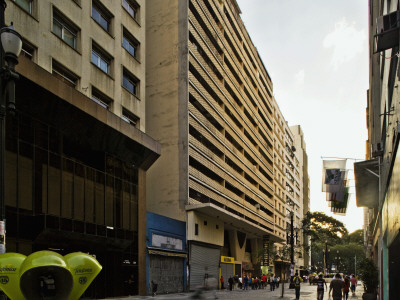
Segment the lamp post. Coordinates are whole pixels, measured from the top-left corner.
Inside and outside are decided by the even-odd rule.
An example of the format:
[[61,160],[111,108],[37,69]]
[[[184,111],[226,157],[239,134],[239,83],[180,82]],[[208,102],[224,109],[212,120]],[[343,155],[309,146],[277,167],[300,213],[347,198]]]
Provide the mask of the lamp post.
[[336,262],[336,272],[339,273],[339,257],[340,259],[339,254],[339,250],[337,250],[336,253],[336,258],[335,256]]
[[5,27],[5,12],[6,4],[5,0],[0,0],[0,41],[1,39],[0,60],[1,65],[0,74],[0,129],[1,135],[0,158],[0,254],[6,253],[6,246],[5,248],[6,238],[5,211],[5,138],[6,116],[6,109],[13,114],[15,111],[15,82],[19,77],[14,68],[17,63],[18,65],[18,57],[22,48],[22,40],[20,34],[14,30],[13,26]]

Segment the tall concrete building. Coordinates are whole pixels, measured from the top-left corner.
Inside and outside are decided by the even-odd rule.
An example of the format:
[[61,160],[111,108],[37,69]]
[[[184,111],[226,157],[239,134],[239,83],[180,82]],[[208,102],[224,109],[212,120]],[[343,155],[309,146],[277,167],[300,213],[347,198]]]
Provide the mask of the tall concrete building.
[[[272,243],[286,244],[288,198],[294,202],[295,223],[299,224],[302,212],[296,183],[300,184],[298,163],[293,152],[294,137],[284,119],[280,115],[280,135],[275,137],[276,106],[271,79],[240,17],[240,8],[235,0],[193,0],[187,1],[165,0],[146,1],[146,43],[147,47],[146,68],[146,131],[162,144],[162,154],[147,174],[147,187],[148,209],[154,219],[166,217],[186,224],[187,251],[187,278],[179,279],[179,283],[186,280],[189,290],[203,283],[206,277],[228,277],[237,274],[261,275],[261,266],[268,267],[273,271],[274,266],[265,250]],[[177,258],[164,258],[182,252],[181,239],[164,229],[164,238],[173,237],[175,245],[161,253],[148,252],[150,265],[160,266],[161,259],[165,265],[176,266]],[[159,278],[160,273],[150,271],[150,280]],[[280,150],[275,149],[275,142],[279,138]],[[186,260],[182,256],[181,265]],[[155,246],[150,242],[147,247]],[[288,172],[288,163],[292,168]],[[162,291],[168,287],[161,286]]]
[[[301,222],[305,214],[310,211],[310,178],[308,172],[308,158],[304,134],[300,125],[289,126],[294,136],[294,143],[298,160],[298,174],[296,171],[295,178],[297,179],[296,186],[296,196],[300,205],[299,210],[298,229],[302,226]],[[298,234],[298,243],[297,254],[298,260],[296,264],[300,266],[300,270],[306,271],[311,269],[311,257],[310,246],[311,246],[309,238],[300,231]]]
[[369,0],[369,89],[367,95],[367,105],[366,114],[368,134],[368,139],[366,143],[366,160],[355,164],[356,196],[357,206],[367,208],[364,217],[365,243],[367,255],[374,260],[379,269],[379,300],[397,299],[400,292],[400,286],[397,281],[400,276],[400,232],[399,177],[400,171],[399,144],[400,97],[399,92],[399,42],[400,24],[399,1],[382,0]]
[[[86,293],[86,297],[100,298],[146,292],[145,220],[146,216],[145,194],[146,172],[161,153],[160,144],[146,134],[145,19],[146,0],[115,0],[111,1],[89,0],[64,1],[60,0],[15,0],[6,2],[6,26],[13,22],[16,29],[23,37],[23,51],[16,69],[21,78],[16,84],[16,103],[17,111],[15,117],[7,115],[5,178],[7,233],[6,244],[8,252],[18,252],[27,255],[37,250],[52,249],[62,254],[78,251],[94,254],[104,268]],[[131,274],[137,284],[135,291],[128,291],[124,285]]]

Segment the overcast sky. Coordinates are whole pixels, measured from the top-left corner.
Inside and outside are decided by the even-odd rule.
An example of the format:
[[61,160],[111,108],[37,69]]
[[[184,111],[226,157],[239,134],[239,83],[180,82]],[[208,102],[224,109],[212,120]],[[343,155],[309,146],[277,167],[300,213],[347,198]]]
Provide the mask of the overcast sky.
[[[354,190],[354,180],[350,181],[352,193],[346,217],[333,215],[327,205],[325,193],[321,193],[322,171],[322,157],[335,157],[361,159],[365,159],[365,142],[367,138],[366,121],[366,112],[368,80],[368,0],[237,0],[242,12],[241,16],[252,40],[257,49],[272,80],[275,98],[286,120],[291,125],[301,125],[304,133],[309,161],[311,211],[321,211],[342,221],[350,232],[363,228],[362,208],[356,208]],[[347,162],[351,178],[354,179],[353,160]]]

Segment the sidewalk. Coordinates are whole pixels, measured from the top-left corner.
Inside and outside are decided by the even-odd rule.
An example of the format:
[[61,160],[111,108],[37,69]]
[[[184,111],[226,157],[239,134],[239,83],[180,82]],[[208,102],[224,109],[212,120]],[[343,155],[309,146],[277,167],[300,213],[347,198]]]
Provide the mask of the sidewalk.
[[[250,300],[272,299],[291,300],[295,299],[295,293],[294,289],[288,289],[288,284],[286,283],[284,287],[284,298],[280,297],[282,293],[281,286],[273,291],[270,291],[268,285],[268,289],[260,290],[236,290],[230,291],[225,289],[216,291],[217,299],[227,299],[232,300],[236,299],[241,300],[245,299]],[[158,299],[190,299],[191,293],[177,293],[173,294],[157,295],[155,297],[149,296],[130,296],[118,298],[108,298],[102,300],[126,300],[149,299],[157,300]],[[317,286],[306,283],[301,283],[300,300],[317,300]],[[353,297],[350,291],[348,300],[362,300],[363,288],[362,284],[358,283],[356,291],[356,295]],[[215,299],[214,294],[209,292],[210,293],[205,294],[203,299]],[[328,298],[329,284],[328,285],[328,290],[324,294],[324,300],[331,300],[332,296]]]

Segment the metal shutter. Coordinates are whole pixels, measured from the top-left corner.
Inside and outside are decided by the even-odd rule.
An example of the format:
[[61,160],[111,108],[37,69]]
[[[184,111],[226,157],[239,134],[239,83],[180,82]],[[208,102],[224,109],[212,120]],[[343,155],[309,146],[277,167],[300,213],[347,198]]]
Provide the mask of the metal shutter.
[[205,275],[208,274],[209,278],[213,277],[217,279],[216,282],[215,288],[218,288],[219,269],[220,255],[220,250],[218,249],[192,244],[191,243],[190,258],[190,290],[194,290],[197,286],[203,286],[204,284]]

